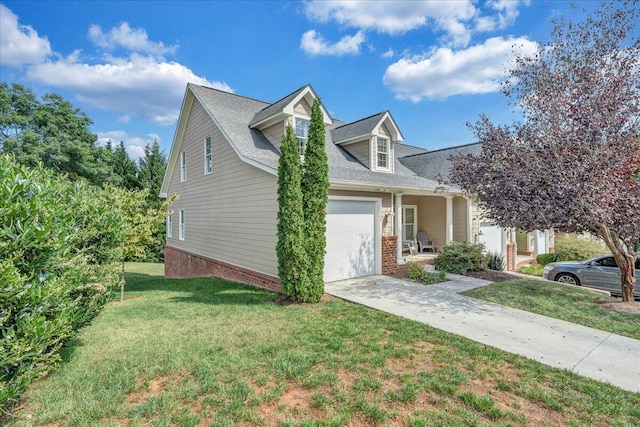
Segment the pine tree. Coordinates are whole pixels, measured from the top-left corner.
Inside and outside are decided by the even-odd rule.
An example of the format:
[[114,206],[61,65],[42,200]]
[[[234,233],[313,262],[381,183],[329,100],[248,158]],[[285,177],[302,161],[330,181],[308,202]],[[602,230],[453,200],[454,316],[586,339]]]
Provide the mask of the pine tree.
[[149,196],[150,200],[159,206],[161,202],[158,196],[159,194],[167,163],[166,157],[160,148],[158,143],[155,139],[153,144],[147,144],[144,149],[144,156],[139,159],[139,177],[141,188],[149,190]]
[[306,301],[308,297],[306,291],[309,287],[309,281],[307,273],[307,258],[304,239],[304,224],[301,185],[301,164],[297,138],[291,126],[287,126],[285,135],[280,145],[281,155],[279,160],[278,175],[278,206],[277,240],[276,250],[278,261],[278,272],[282,288],[294,301]]
[[141,187],[137,176],[138,170],[136,163],[132,160],[127,152],[122,140],[113,152],[112,163],[113,170],[116,180],[113,184],[119,187],[129,189],[137,189]]
[[313,105],[307,144],[305,151],[305,162],[301,185],[303,201],[305,244],[309,264],[308,271],[310,286],[307,292],[309,301],[318,302],[324,293],[324,264],[326,244],[326,210],[329,184],[328,173],[328,163],[325,144],[325,132],[323,116],[320,101],[316,100]]

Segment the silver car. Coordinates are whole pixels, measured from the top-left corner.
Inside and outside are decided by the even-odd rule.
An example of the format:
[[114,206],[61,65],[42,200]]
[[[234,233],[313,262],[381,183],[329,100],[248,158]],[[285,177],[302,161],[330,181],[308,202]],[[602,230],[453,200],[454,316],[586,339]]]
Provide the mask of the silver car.
[[[612,295],[621,296],[621,274],[613,255],[606,255],[583,261],[573,261],[555,262],[545,265],[542,276],[546,279],[559,282],[609,291]],[[636,259],[635,268],[635,274],[636,278],[640,277],[640,253]],[[637,283],[634,289],[634,299],[640,299],[640,283]]]

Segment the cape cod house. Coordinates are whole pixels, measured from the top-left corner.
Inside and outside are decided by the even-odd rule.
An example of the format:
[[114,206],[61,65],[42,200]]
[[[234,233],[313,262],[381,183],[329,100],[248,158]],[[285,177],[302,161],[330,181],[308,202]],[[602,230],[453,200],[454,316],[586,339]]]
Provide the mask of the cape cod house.
[[[165,272],[167,277],[215,276],[280,291],[276,258],[277,176],[280,143],[287,124],[293,127],[304,150],[312,104],[318,96],[311,86],[307,85],[273,103],[261,101],[199,85],[189,84],[186,89],[161,191],[161,198],[176,193],[178,197],[167,220],[167,239],[165,251]],[[335,120],[323,108],[330,183],[326,220],[327,238],[324,279],[330,281],[366,275],[393,273],[404,263],[404,254],[419,231],[426,231],[435,249],[451,241],[477,241],[478,221],[474,218],[472,203],[455,188],[441,189],[435,180],[417,174],[398,159],[426,151],[403,144],[403,136],[391,113],[387,110],[350,123]]]

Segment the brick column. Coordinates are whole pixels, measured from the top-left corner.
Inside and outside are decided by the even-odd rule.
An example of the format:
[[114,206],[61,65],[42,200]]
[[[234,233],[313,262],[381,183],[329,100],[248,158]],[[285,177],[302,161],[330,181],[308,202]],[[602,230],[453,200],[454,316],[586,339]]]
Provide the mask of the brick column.
[[396,236],[382,236],[382,274],[386,275],[391,274],[397,271],[398,266],[397,259],[397,242],[398,240]]
[[509,243],[508,245],[507,243],[506,271],[515,271],[516,269],[517,259],[516,252],[515,248],[516,248],[515,244],[511,243]]

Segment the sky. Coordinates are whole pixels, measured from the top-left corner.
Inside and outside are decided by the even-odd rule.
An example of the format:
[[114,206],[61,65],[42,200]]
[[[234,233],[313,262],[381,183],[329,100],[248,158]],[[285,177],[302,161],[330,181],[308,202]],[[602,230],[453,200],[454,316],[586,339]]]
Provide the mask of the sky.
[[467,1],[122,1],[0,1],[0,82],[23,84],[39,96],[57,92],[94,120],[91,129],[101,143],[123,141],[133,159],[141,156],[145,145],[157,140],[168,156],[187,82],[204,85],[272,103],[310,83],[333,118],[351,122],[389,109],[404,137],[404,143],[433,150],[475,142],[475,137],[467,126],[484,114],[497,123],[509,123],[519,118],[518,111],[500,91],[500,84],[516,53],[529,54],[550,38],[551,17],[575,18],[598,5],[591,1],[578,2],[579,9],[571,9],[569,1],[513,0]]

